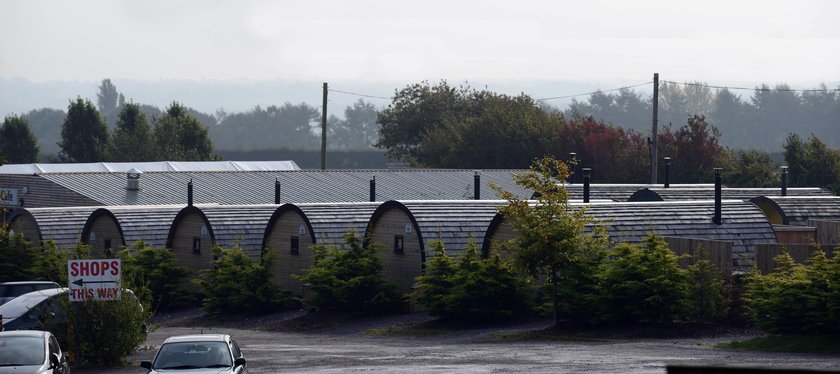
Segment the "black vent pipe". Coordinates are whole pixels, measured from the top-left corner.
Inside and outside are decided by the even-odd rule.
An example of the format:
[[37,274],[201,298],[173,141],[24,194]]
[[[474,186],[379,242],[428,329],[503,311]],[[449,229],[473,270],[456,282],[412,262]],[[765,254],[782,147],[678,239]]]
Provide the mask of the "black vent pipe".
[[480,180],[480,173],[477,171],[475,171],[474,176],[474,198],[475,200],[479,200],[481,199],[480,194],[480,185],[481,187]]
[[782,166],[781,169],[781,196],[786,196],[787,194],[787,181],[788,167],[786,166]]
[[188,184],[188,206],[193,206],[193,182],[191,178]]
[[715,202],[713,222],[718,225],[722,224],[722,185],[721,168],[714,168],[715,180]]
[[370,181],[369,196],[369,201],[371,202],[375,202],[376,200],[376,186],[375,177],[374,175]]
[[590,190],[591,168],[582,168],[583,176],[583,203],[589,203],[590,199]]
[[574,180],[575,168],[577,161],[575,152],[570,152],[569,155],[569,159],[568,166],[569,170],[568,183],[570,184],[574,184]]
[[670,184],[670,170],[671,158],[669,157],[664,157],[664,170],[663,174],[664,184],[664,188],[669,188]]
[[278,177],[275,181],[274,196],[274,203],[276,204],[280,204],[281,196],[281,184]]

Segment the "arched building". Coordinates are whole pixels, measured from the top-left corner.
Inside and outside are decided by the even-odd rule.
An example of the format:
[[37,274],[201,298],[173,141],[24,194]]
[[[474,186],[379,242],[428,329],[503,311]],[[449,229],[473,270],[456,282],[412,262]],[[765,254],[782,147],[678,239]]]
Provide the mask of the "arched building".
[[97,207],[63,207],[59,208],[14,208],[9,215],[9,229],[15,233],[23,233],[24,238],[36,246],[42,245],[51,240],[58,248],[65,249],[81,242],[81,232],[84,224],[90,215]]
[[98,208],[91,213],[84,225],[81,234],[81,241],[91,246],[92,253],[99,254],[94,257],[111,257],[121,248],[129,247],[136,242],[143,241],[146,247],[165,248],[167,237],[174,219],[184,205],[161,205],[159,206],[122,206]]
[[427,255],[428,242],[436,240],[442,241],[448,254],[456,255],[463,251],[469,241],[473,240],[478,248],[482,240],[487,227],[497,212],[497,207],[504,205],[506,201],[494,200],[448,200],[446,201],[387,201],[377,208],[371,217],[367,230],[370,234],[367,244],[375,243],[381,246],[379,253],[383,263],[383,272],[386,279],[404,292],[410,291],[415,283],[415,278],[421,274]]

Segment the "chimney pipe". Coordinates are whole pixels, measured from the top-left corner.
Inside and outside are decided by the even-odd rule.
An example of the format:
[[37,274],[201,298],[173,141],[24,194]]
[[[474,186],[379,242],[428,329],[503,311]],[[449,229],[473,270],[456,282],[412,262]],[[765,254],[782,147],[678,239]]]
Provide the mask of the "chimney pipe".
[[582,169],[583,175],[583,202],[585,203],[589,203],[590,199],[590,178],[591,168],[584,168]]
[[786,196],[787,194],[787,182],[788,166],[782,166],[781,169],[781,196]]
[[374,175],[370,181],[369,198],[370,203],[371,202],[375,202],[376,200],[376,186],[375,177]]
[[281,184],[278,177],[275,181],[274,196],[274,203],[276,204],[280,204],[281,196]]
[[479,200],[481,199],[480,194],[480,185],[481,187],[480,179],[480,175],[479,171],[475,171],[474,174],[474,198],[475,200]]
[[663,174],[664,184],[664,188],[669,188],[670,186],[670,168],[671,158],[669,157],[664,157],[664,170]]
[[713,222],[718,225],[722,224],[722,185],[721,168],[714,168],[715,180],[715,202]]
[[127,185],[126,190],[132,190],[136,191],[140,190],[139,181],[143,172],[135,168],[131,168],[127,173]]
[[193,182],[191,178],[188,184],[188,206],[193,206]]

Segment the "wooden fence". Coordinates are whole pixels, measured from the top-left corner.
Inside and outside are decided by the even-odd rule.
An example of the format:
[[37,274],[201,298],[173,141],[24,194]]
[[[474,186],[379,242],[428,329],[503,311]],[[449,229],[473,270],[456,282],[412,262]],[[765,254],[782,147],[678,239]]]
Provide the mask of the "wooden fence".
[[833,256],[833,247],[829,245],[801,244],[757,244],[755,248],[756,249],[755,264],[758,270],[764,273],[772,272],[776,269],[776,264],[774,258],[785,252],[789,253],[796,263],[805,263],[813,254],[819,248],[825,251],[828,257]]
[[732,254],[733,242],[687,238],[673,237],[665,237],[669,247],[673,251],[678,255],[689,255],[679,261],[680,266],[685,267],[693,264],[699,259],[706,259],[717,266],[721,273],[728,277],[732,272]]
[[808,225],[816,228],[817,234],[816,243],[826,243],[836,247],[840,242],[840,222],[836,221],[808,220]]

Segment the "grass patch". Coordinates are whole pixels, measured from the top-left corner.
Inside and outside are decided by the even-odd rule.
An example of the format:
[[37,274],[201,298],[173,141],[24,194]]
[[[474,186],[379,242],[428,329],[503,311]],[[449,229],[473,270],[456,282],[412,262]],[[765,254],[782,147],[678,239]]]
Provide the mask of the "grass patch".
[[712,345],[718,348],[774,352],[816,353],[840,353],[840,337],[836,336],[766,336],[743,341],[720,343]]
[[419,337],[440,335],[449,332],[444,329],[435,329],[400,326],[391,326],[393,327],[378,328],[366,330],[364,334],[379,336],[398,336]]
[[573,335],[565,335],[548,333],[544,331],[527,331],[525,332],[502,332],[489,334],[491,338],[497,341],[507,342],[528,341],[592,341],[594,339]]

